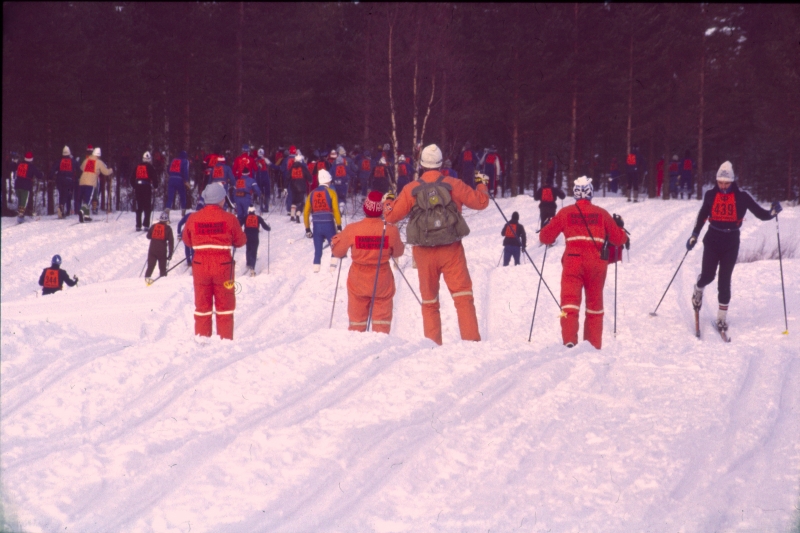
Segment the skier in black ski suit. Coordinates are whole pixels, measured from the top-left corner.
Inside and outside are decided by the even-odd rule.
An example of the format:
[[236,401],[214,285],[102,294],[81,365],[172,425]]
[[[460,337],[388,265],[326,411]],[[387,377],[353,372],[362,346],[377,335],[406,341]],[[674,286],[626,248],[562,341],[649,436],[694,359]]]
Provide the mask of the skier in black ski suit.
[[255,214],[255,206],[248,207],[248,213],[243,222],[244,232],[247,238],[246,249],[246,260],[249,276],[256,276],[255,268],[257,257],[257,252],[259,244],[259,226],[269,232],[271,230],[270,226],[265,223],[264,219],[260,216]]
[[718,296],[719,308],[716,324],[720,331],[727,331],[727,311],[731,296],[731,278],[738,254],[740,239],[739,228],[748,209],[760,220],[771,220],[783,209],[778,202],[774,202],[769,211],[760,207],[748,193],[741,191],[734,182],[734,175],[731,163],[727,161],[719,169],[716,176],[717,186],[705,193],[702,206],[699,212],[696,225],[687,243],[687,250],[692,250],[697,242],[701,229],[708,218],[710,228],[706,233],[703,240],[704,247],[701,273],[694,288],[692,299],[693,307],[697,312],[701,308],[703,289],[714,280],[718,267]]
[[78,282],[78,278],[74,275],[71,279],[67,272],[60,268],[62,260],[60,255],[55,255],[52,259],[50,267],[44,269],[39,280],[39,285],[43,287],[42,294],[49,295],[62,290],[64,282],[71,287],[75,286]]
[[512,214],[510,222],[506,223],[501,231],[501,235],[504,237],[503,242],[504,249],[503,256],[503,266],[508,266],[511,258],[513,257],[515,266],[520,264],[520,256],[521,250],[525,250],[526,246],[526,234],[523,225],[519,224],[519,213],[515,211]]
[[534,196],[534,200],[539,201],[540,217],[540,228],[544,226],[547,220],[555,216],[557,209],[556,199],[559,198],[563,200],[566,196],[563,190],[553,185],[553,178],[548,176],[545,181],[544,185],[535,191]]

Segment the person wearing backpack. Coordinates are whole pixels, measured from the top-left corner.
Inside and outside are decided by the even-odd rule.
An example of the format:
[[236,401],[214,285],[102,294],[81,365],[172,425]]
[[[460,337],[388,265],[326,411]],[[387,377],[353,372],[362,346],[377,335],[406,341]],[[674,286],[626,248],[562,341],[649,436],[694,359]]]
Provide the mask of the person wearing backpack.
[[564,199],[566,195],[562,189],[553,185],[553,180],[548,176],[545,181],[545,185],[536,190],[534,194],[534,200],[539,201],[540,219],[540,228],[544,228],[545,221],[555,216],[557,208],[556,198]]
[[565,346],[572,347],[578,342],[579,314],[583,291],[587,294],[584,327],[584,340],[588,340],[596,349],[601,349],[603,322],[603,291],[609,259],[601,251],[606,240],[613,246],[623,246],[627,241],[623,219],[617,215],[613,217],[605,210],[590,203],[593,195],[592,179],[583,176],[575,180],[573,190],[576,203],[560,210],[552,220],[546,221],[539,234],[540,241],[547,245],[552,244],[561,232],[565,234],[566,246],[562,259],[561,298],[562,315],[561,320],[562,338]]
[[526,248],[526,233],[523,225],[519,224],[519,213],[515,211],[512,214],[510,221],[504,225],[501,234],[504,238],[503,243],[504,248],[503,259],[503,266],[508,266],[511,258],[514,258],[515,265],[520,265],[520,252]]
[[39,285],[43,287],[42,291],[42,295],[49,295],[62,290],[64,282],[71,287],[75,286],[78,282],[78,278],[74,275],[71,279],[67,272],[60,268],[62,261],[61,256],[57,254],[53,256],[50,267],[44,268],[39,280]]
[[396,200],[392,194],[384,195],[384,217],[388,223],[396,223],[409,216],[407,228],[407,243],[413,245],[413,257],[417,265],[422,303],[423,331],[426,337],[441,345],[442,337],[439,297],[440,276],[444,276],[444,280],[453,298],[462,340],[481,341],[474,302],[472,284],[461,239],[469,234],[469,228],[461,215],[462,205],[479,211],[489,206],[488,179],[484,174],[476,174],[476,189],[472,189],[459,179],[443,176],[440,171],[442,164],[442,153],[437,145],[429,145],[422,150],[420,165],[425,171],[417,181],[413,181],[403,188]]

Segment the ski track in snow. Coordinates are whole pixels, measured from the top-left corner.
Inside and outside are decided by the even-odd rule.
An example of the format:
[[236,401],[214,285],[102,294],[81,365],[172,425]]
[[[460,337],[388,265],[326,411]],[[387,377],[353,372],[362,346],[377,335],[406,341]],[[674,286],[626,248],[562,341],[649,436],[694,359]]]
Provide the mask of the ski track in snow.
[[[194,341],[192,279],[182,265],[148,288],[139,275],[149,245],[128,213],[79,225],[50,217],[16,226],[13,218],[2,218],[2,338],[0,426],[3,532],[43,532],[480,531],[787,531],[800,521],[800,325],[796,319],[800,290],[797,257],[783,260],[790,334],[785,337],[778,261],[766,260],[736,265],[729,319],[733,342],[725,345],[709,324],[716,312],[716,282],[706,289],[701,317],[702,340],[695,339],[690,294],[701,264],[702,243],[688,255],[654,317],[650,317],[681,260],[700,205],[696,200],[629,202],[611,196],[594,202],[624,218],[633,244],[617,268],[617,335],[614,331],[614,265],[606,280],[603,351],[582,343],[570,350],[561,346],[558,306],[542,283],[531,343],[527,342],[539,279],[526,256],[519,267],[498,267],[504,221],[493,203],[483,212],[464,210],[472,233],[464,240],[483,343],[461,342],[452,299],[442,279],[440,293],[444,346],[423,338],[419,304],[398,272],[391,336],[347,332],[347,258],[343,263],[332,328],[328,330],[337,272],[328,272],[330,249],[323,251],[321,273],[312,273],[313,243],[280,212],[271,216],[269,275],[267,271],[267,235],[262,232],[256,278],[243,277],[244,249],[237,251],[236,341]],[[528,253],[540,269],[545,248],[537,245],[538,208],[529,196],[497,200],[508,217],[516,209],[528,231]],[[43,299],[37,280],[55,252],[63,256],[65,270],[80,277],[79,285]],[[748,216],[743,225],[741,253],[776,247],[775,223]],[[564,237],[546,255],[543,278],[558,299]],[[783,250],[799,247],[800,223],[797,207],[781,213]],[[419,286],[408,246],[398,263],[418,296]],[[183,259],[183,244],[177,243],[173,264]]]

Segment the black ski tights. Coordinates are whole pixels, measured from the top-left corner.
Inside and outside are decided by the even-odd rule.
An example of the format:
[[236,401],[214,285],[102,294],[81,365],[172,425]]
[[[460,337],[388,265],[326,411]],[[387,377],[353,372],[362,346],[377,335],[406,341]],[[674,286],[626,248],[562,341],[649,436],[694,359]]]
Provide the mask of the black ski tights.
[[723,305],[728,305],[731,298],[731,280],[739,249],[739,232],[725,233],[719,232],[710,228],[704,238],[704,248],[702,262],[702,270],[697,282],[698,287],[702,288],[713,282],[719,266],[718,279],[718,302]]

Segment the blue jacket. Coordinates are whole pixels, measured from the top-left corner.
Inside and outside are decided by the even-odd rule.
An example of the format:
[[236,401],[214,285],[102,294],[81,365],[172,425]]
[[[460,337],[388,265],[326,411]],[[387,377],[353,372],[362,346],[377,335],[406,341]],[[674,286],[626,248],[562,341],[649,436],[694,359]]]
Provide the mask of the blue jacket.
[[218,182],[223,184],[226,189],[234,183],[234,176],[231,167],[224,162],[218,162],[212,170],[209,183],[214,183]]
[[253,194],[260,195],[262,194],[260,189],[255,180],[249,177],[243,177],[236,180],[234,195],[234,200],[238,203],[244,202],[249,204],[251,202]]
[[70,278],[66,271],[56,266],[51,266],[43,270],[39,280],[39,285],[43,287],[42,294],[47,295],[52,294],[63,289],[63,284],[65,283],[71,287],[76,285],[78,282]]
[[76,174],[80,167],[71,156],[64,156],[53,165],[50,175],[54,176],[58,179],[66,179],[66,178],[74,180],[80,175]]
[[184,183],[189,183],[189,163],[188,156],[184,150],[178,158],[173,159],[169,167],[169,175],[170,179],[181,179]]

